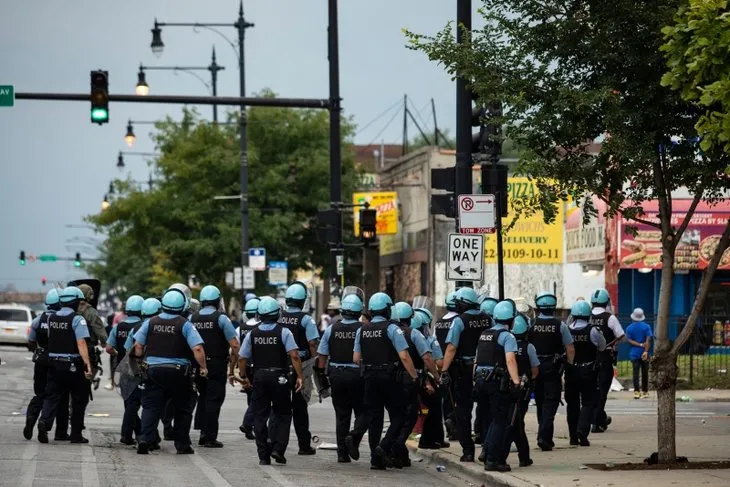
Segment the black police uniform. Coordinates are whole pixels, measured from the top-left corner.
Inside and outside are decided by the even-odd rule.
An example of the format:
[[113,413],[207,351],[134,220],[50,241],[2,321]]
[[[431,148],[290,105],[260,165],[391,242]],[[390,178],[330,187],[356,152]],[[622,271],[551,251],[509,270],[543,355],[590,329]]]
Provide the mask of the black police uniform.
[[[81,357],[55,357],[49,356],[49,364],[45,394],[41,416],[38,425],[39,430],[46,432],[51,428],[59,407],[66,407],[62,400],[66,396],[70,397],[71,409],[70,420],[71,428],[70,441],[81,441],[85,408],[88,401],[88,388],[84,373],[85,365]],[[79,354],[77,340],[73,327],[73,323],[76,313],[62,316],[56,313],[48,318],[48,354]]]
[[[191,453],[190,429],[195,399],[192,380],[192,366],[186,366],[169,363],[148,364],[145,388],[142,394],[142,431],[139,452],[144,453],[146,449],[157,441],[158,437],[157,429],[159,421],[168,402],[174,411],[173,428],[173,437],[176,450],[180,453]],[[149,320],[146,344],[146,356],[173,359],[193,359],[191,350],[183,333],[183,328],[187,321],[185,317],[164,318],[157,316]]]
[[[441,396],[443,413],[443,418],[449,440],[455,440],[454,399],[454,388],[452,381],[445,387],[440,387],[438,392]],[[453,321],[457,314],[449,318],[437,320],[435,324],[435,335],[440,345],[442,351],[445,355],[447,345],[446,340]]]
[[354,411],[355,419],[354,430],[365,431],[368,425],[367,412],[363,401],[364,389],[360,368],[345,365],[353,365],[353,351],[357,330],[364,326],[360,321],[347,324],[338,321],[332,325],[329,338],[329,363],[328,374],[330,382],[332,401],[335,412],[336,422],[336,434],[338,458],[349,458],[346,443],[346,439],[350,432],[351,418]]
[[605,407],[608,395],[613,379],[613,367],[615,359],[614,343],[616,336],[613,331],[608,325],[609,318],[612,316],[608,311],[597,315],[592,315],[589,319],[589,326],[596,327],[603,335],[607,344],[611,344],[604,350],[597,353],[596,359],[598,396],[596,400],[595,415],[593,423],[596,427],[601,428],[607,427],[608,418],[605,411]]
[[592,326],[588,325],[579,330],[570,329],[574,341],[575,353],[574,366],[566,366],[565,387],[565,397],[567,405],[567,420],[571,444],[577,444],[588,437],[595,414],[595,409],[598,392],[596,386],[597,381],[596,360],[598,352],[597,348],[591,341],[590,337]]
[[491,320],[488,315],[482,313],[476,314],[463,313],[460,317],[464,325],[456,352],[456,358],[448,371],[453,376],[456,408],[455,413],[457,435],[464,455],[474,455],[475,444],[472,438],[472,412],[474,405],[473,365],[478,343],[483,332],[491,327]]
[[[136,387],[124,399],[124,413],[121,428],[121,436],[123,441],[131,440],[133,433],[138,439],[141,433],[141,421],[138,414],[141,404],[142,391]],[[125,320],[116,324],[116,345],[115,349],[117,353],[116,363],[119,364],[126,355],[126,350],[124,346],[129,335],[133,335],[138,331],[142,324],[141,320],[130,322]]]
[[203,339],[206,355],[208,374],[206,378],[200,377],[196,374],[195,382],[198,392],[197,405],[194,421],[194,429],[201,431],[200,444],[213,443],[217,441],[219,426],[219,416],[226,394],[227,368],[230,358],[230,345],[219,325],[219,317],[223,314],[218,311],[208,314],[202,314],[198,312],[193,315],[191,321]]
[[554,447],[553,437],[554,433],[554,419],[559,406],[562,387],[561,382],[561,358],[565,348],[562,341],[561,327],[562,323],[559,319],[552,317],[538,317],[529,331],[529,340],[534,346],[540,362],[539,371],[535,386],[535,396],[537,416],[539,425],[537,439],[539,447],[546,449]]
[[[252,401],[251,399],[252,395],[252,389],[243,389],[247,397],[247,407],[245,411],[240,429],[245,433],[253,433],[254,422],[253,411],[251,407]],[[246,335],[256,328],[257,324],[248,324],[248,319],[247,322],[242,322],[239,326],[239,343],[242,345],[245,339]],[[246,375],[253,384],[253,364],[250,360],[247,366]]]
[[532,385],[532,368],[528,352],[529,342],[526,335],[516,336],[518,349],[517,356],[518,376],[528,378],[527,384],[528,386],[522,397],[516,399],[512,406],[518,409],[512,412],[510,419],[514,416],[514,422],[511,426],[511,442],[514,442],[518,451],[518,457],[521,464],[529,463],[530,459],[529,442],[525,430],[525,425],[524,421],[528,408],[530,400],[530,388]]
[[[48,320],[55,312],[45,311],[41,314],[36,332],[36,348],[33,355],[34,369],[33,383],[34,395],[27,407],[24,435],[26,439],[31,439],[33,430],[42,410],[43,404],[46,394],[47,377],[49,372],[48,345]],[[56,418],[56,428],[55,441],[68,440],[69,408],[69,397],[66,391],[59,403]]]
[[400,325],[407,343],[409,355],[419,377],[419,380],[415,381],[406,373],[401,374],[402,378],[403,395],[405,403],[405,419],[404,424],[399,433],[396,442],[394,454],[395,459],[394,464],[399,465],[410,466],[410,462],[408,450],[405,445],[408,438],[418,420],[418,414],[420,407],[420,398],[419,393],[420,385],[420,379],[424,372],[424,361],[418,352],[411,336],[412,331],[409,326]]
[[[296,392],[292,382],[292,397],[291,401],[292,411],[292,419],[298,442],[300,451],[305,450],[311,450],[311,433],[309,427],[308,404],[301,391]],[[300,357],[303,363],[311,358],[311,353],[306,335],[306,331],[302,324],[303,319],[306,313],[299,311],[295,312],[283,311],[278,321],[280,325],[288,328],[291,332],[298,347]],[[311,377],[304,376],[304,380],[311,380]]]
[[510,332],[505,329],[490,329],[483,332],[479,337],[475,362],[477,367],[487,367],[477,371],[474,391],[480,406],[482,418],[482,423],[487,430],[485,436],[486,461],[487,465],[505,465],[512,439],[506,434],[509,421],[510,408],[512,401],[509,392],[509,385],[511,381],[506,365],[506,356],[504,347],[498,344],[499,335]]
[[[251,407],[253,411],[256,442],[259,459],[268,462],[272,452],[276,452],[283,457],[287,448],[292,414],[291,403],[291,389],[289,375],[289,359],[282,336],[283,327],[277,324],[272,330],[263,330],[259,327],[249,332],[251,343],[251,362],[255,364],[254,369],[252,400]],[[272,416],[271,427],[266,427],[270,415]]]

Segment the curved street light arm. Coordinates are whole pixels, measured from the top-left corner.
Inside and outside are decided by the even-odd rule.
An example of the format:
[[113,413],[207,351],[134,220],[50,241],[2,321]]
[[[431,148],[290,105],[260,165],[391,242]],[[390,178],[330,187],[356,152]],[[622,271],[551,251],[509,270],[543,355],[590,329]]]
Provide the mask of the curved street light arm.
[[[237,59],[240,61],[240,58],[238,50],[234,42],[230,40],[227,36],[213,26],[206,24],[195,23],[193,26],[193,30],[196,34],[199,33],[199,29],[202,28],[209,30],[217,34],[225,40],[225,41],[233,50]],[[223,24],[227,26],[229,24]]]

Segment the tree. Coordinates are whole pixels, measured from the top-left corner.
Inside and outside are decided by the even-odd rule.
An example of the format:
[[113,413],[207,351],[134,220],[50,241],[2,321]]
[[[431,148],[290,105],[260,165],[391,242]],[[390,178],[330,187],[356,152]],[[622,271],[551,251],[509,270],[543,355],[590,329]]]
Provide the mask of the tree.
[[[194,274],[203,282],[223,286],[225,272],[238,265],[240,257],[240,215],[238,203],[214,201],[216,195],[240,194],[237,126],[202,123],[196,112],[186,110],[182,122],[176,123],[169,119],[158,123],[154,138],[160,155],[151,165],[157,182],[151,191],[142,192],[128,180],[115,182],[120,194],[106,211],[89,217],[90,221],[107,232],[108,238],[101,250],[106,263],[91,270],[113,286],[121,286],[129,292],[157,293],[176,280],[186,282],[189,275]],[[269,260],[288,260],[290,271],[327,267],[330,250],[317,243],[313,220],[317,210],[329,205],[329,137],[328,114],[324,111],[257,107],[249,110],[249,205],[251,247],[266,247]],[[347,143],[343,152],[343,196],[348,202],[357,177],[349,144],[353,131],[350,120],[343,120],[343,137]],[[269,292],[264,273],[258,273],[257,287],[260,292]]]
[[[728,164],[724,153],[699,151],[694,126],[699,116],[697,107],[660,83],[667,67],[660,49],[663,42],[661,29],[669,23],[682,2],[678,0],[616,1],[564,0],[483,0],[484,29],[466,34],[466,43],[456,44],[451,25],[433,37],[407,32],[410,47],[425,52],[431,60],[441,63],[450,74],[465,77],[479,103],[502,102],[503,116],[492,121],[504,126],[504,135],[521,148],[519,171],[535,179],[540,191],[535,197],[516,205],[523,214],[542,209],[547,222],[555,218],[557,208],[570,194],[596,195],[607,204],[606,217],[619,215],[654,227],[662,233],[662,269],[657,321],[655,325],[656,345],[651,369],[658,394],[658,450],[660,463],[676,461],[675,422],[676,359],[680,346],[688,339],[706,294],[706,289],[728,241],[729,225],[703,278],[703,290],[698,293],[690,320],[674,344],[668,338],[668,324],[675,250],[700,200],[714,202],[722,199],[727,183],[715,175]],[[688,212],[676,226],[672,224],[672,192],[685,186],[694,196]],[[658,199],[660,221],[648,220],[641,204]],[[598,155],[589,154],[589,142],[605,137]],[[597,211],[588,197],[584,203],[587,219]]]

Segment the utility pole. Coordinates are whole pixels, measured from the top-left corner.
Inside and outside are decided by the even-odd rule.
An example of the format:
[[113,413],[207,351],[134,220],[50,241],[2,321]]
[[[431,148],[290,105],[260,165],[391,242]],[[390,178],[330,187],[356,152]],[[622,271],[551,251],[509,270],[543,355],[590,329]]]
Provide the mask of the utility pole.
[[[330,151],[330,203],[332,208],[340,210],[338,217],[339,223],[336,227],[336,241],[338,245],[331,248],[331,268],[330,277],[331,281],[330,292],[342,286],[344,279],[344,251],[342,225],[342,188],[341,175],[342,171],[341,162],[341,105],[339,71],[338,20],[338,5],[337,0],[328,0],[328,43],[329,77]],[[341,277],[339,271],[343,271]]]

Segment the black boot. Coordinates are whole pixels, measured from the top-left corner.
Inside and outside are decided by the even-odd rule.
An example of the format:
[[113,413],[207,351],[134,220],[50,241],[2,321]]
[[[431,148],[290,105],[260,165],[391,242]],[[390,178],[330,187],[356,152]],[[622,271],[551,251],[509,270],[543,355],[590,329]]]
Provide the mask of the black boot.
[[23,430],[23,435],[26,440],[32,439],[33,434],[33,430],[38,419],[38,415],[32,414],[26,414],[26,421],[25,426]]

